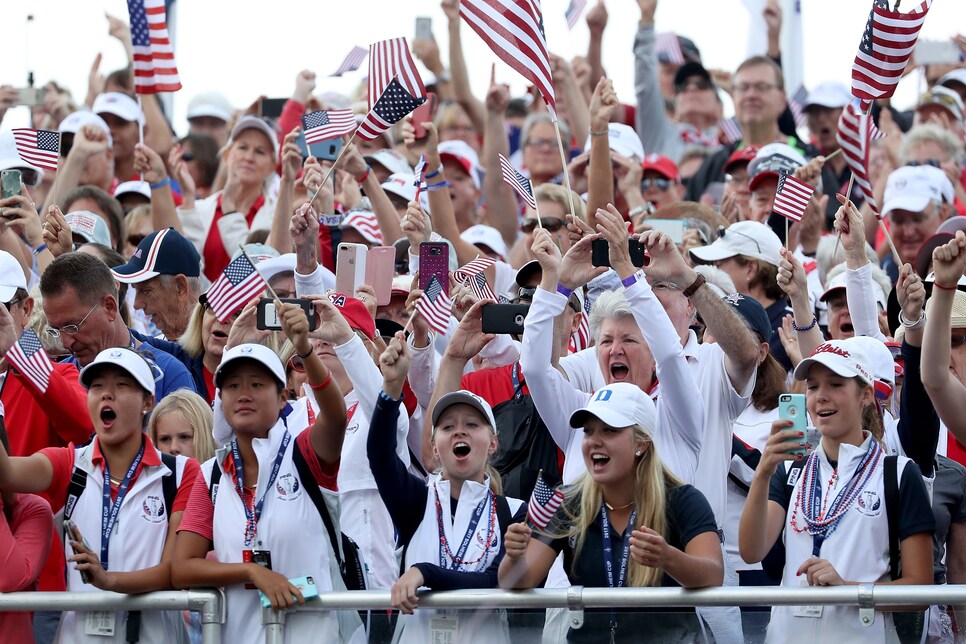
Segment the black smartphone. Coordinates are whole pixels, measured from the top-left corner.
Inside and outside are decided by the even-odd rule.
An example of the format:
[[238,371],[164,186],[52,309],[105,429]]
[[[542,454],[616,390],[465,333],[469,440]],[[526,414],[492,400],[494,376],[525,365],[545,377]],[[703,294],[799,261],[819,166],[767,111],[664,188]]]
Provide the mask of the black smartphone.
[[285,104],[288,99],[286,98],[264,98],[260,101],[259,110],[259,116],[272,119],[277,119],[281,114]]
[[[597,239],[592,242],[592,265],[596,267],[603,266],[610,267],[609,252],[608,243],[606,239]],[[648,261],[645,251],[645,247],[638,241],[634,239],[628,239],[628,248],[631,261],[634,266],[641,267],[647,265]]]
[[[274,298],[261,298],[257,308],[257,314],[256,325],[258,330],[264,330],[281,331],[282,327],[276,307]],[[305,311],[309,326],[309,331],[313,331],[317,328],[318,320],[317,314],[311,301],[307,299],[293,298],[283,298],[280,302],[297,304]]]
[[[72,520],[65,520],[64,523],[65,539],[77,541],[76,537],[79,535],[79,540],[87,549],[93,551],[86,539],[80,533],[78,529],[75,534],[76,527]],[[80,573],[82,582],[86,584],[90,584],[92,580],[91,573],[83,569]],[[77,555],[79,551],[71,544],[71,548],[74,554]]]
[[497,334],[522,334],[524,330],[524,321],[529,311],[530,305],[522,304],[500,304],[493,303],[482,306],[482,332]]

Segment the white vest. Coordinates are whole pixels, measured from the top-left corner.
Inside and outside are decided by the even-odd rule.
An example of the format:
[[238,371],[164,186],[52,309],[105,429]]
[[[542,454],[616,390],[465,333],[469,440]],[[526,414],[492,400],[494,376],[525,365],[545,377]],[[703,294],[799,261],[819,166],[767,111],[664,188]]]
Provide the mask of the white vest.
[[[473,514],[489,489],[489,479],[482,484],[471,481],[464,481],[454,518],[450,510],[450,482],[437,475],[431,475],[424,516],[406,549],[405,570],[417,563],[428,562],[445,568],[452,564],[449,560],[440,562],[440,539],[436,500],[440,500],[444,533],[451,552],[455,555],[469,527]],[[469,611],[417,609],[414,615],[400,615],[395,641],[403,642],[422,643],[431,641],[433,619],[444,616],[458,621],[456,642],[463,644],[473,643],[492,644],[510,641],[505,611]],[[495,520],[495,537],[485,551],[490,512],[488,507],[482,514],[464,557],[468,561],[480,561],[467,567],[466,572],[482,572],[491,564],[499,552],[503,536],[499,521]],[[507,498],[511,516],[519,510],[524,501]],[[491,505],[496,502],[495,496],[491,495]]]
[[[108,570],[129,572],[152,567],[160,563],[168,529],[167,510],[164,506],[162,477],[173,474],[180,485],[188,458],[177,455],[177,470],[174,474],[162,463],[158,466],[144,466],[124,497],[109,543]],[[74,465],[87,473],[86,486],[74,505],[71,517],[96,555],[100,556],[103,483],[103,468],[92,463],[93,443],[75,449]],[[86,612],[64,612],[57,634],[56,642],[86,642],[96,644],[123,644],[126,640],[126,610],[115,613],[113,637],[85,635]],[[183,620],[179,612],[144,611],[141,615],[140,642],[144,644],[188,642]],[[71,592],[102,592],[92,585],[83,583],[73,564],[68,563],[67,590]],[[65,539],[65,553],[68,560],[74,553]]]
[[[312,575],[320,593],[344,588],[324,524],[315,505],[305,490],[291,456],[297,444],[294,434],[286,450],[276,479],[269,489],[268,480],[286,429],[283,421],[279,420],[265,439],[255,439],[251,442],[259,464],[256,501],[265,495],[256,539],[262,543],[255,548],[270,551],[273,570],[290,579]],[[220,481],[214,491],[213,543],[217,561],[227,563],[242,563],[246,517],[244,507],[231,476],[222,470]],[[290,613],[286,619],[285,642],[346,642],[365,635],[355,611]],[[264,641],[265,634],[261,622],[261,605],[258,590],[244,588],[244,583],[225,587],[229,617],[223,628],[222,641],[234,644]],[[213,467],[220,467],[231,449],[224,447],[202,465],[202,471],[209,488]],[[340,530],[338,493],[321,488],[336,530]]]

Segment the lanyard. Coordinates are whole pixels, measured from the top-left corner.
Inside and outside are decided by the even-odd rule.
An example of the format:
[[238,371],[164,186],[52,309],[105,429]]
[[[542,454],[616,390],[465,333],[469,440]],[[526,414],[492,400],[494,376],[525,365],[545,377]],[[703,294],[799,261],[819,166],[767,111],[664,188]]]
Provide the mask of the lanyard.
[[[635,507],[630,516],[623,535],[620,564],[615,584],[613,565],[613,549],[610,528],[609,516],[606,504],[601,505],[601,528],[604,564],[608,585],[611,588],[624,586],[626,582],[629,559],[630,537],[636,521],[637,508]],[[614,641],[617,622],[616,613],[613,609],[610,616],[611,641]]]
[[[436,505],[439,535],[440,539],[439,554],[440,565],[451,570],[460,570],[460,565],[464,563],[463,559],[472,540],[484,511],[490,506],[491,496],[491,491],[487,490],[486,495],[473,512],[467,530],[455,556],[449,549],[448,542],[445,536],[442,508],[437,489],[436,491]],[[491,535],[488,534],[488,545]],[[468,564],[477,562],[464,562]],[[485,559],[487,547],[484,554]]]
[[231,441],[231,455],[235,469],[235,486],[243,505],[246,517],[246,524],[244,536],[244,544],[247,549],[254,545],[257,524],[263,509],[265,498],[273,485],[278,474],[287,448],[291,440],[291,435],[286,429],[284,434],[269,477],[262,494],[258,501],[251,506],[245,502],[244,487],[244,468],[237,442],[237,438]]
[[108,570],[108,564],[109,542],[123,501],[127,493],[131,480],[142,461],[144,450],[144,442],[141,446],[120,484],[114,502],[111,501],[111,480],[108,462],[105,457],[103,472],[102,520],[101,551],[100,561],[104,570]]
[[513,364],[511,372],[513,391],[514,398],[518,400],[522,397],[522,384],[519,378],[520,363],[518,361]]

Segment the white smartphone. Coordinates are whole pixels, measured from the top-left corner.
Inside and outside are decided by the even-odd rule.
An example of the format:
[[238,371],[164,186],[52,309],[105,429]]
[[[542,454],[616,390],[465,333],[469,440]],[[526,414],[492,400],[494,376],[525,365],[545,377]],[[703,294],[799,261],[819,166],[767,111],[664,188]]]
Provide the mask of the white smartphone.
[[364,244],[348,243],[339,243],[338,248],[338,254],[336,264],[336,291],[349,296],[353,296],[358,286],[365,283],[366,269],[366,256],[367,248]]
[[919,39],[915,46],[914,58],[917,65],[938,64],[954,64],[960,62],[960,52],[955,42],[951,40],[925,40]]
[[650,218],[645,220],[647,224],[651,225],[654,230],[667,234],[673,243],[679,244],[683,242],[683,236],[685,228],[685,221],[680,219],[668,219]]
[[415,38],[418,39],[433,40],[432,25],[432,17],[416,17],[415,34]]

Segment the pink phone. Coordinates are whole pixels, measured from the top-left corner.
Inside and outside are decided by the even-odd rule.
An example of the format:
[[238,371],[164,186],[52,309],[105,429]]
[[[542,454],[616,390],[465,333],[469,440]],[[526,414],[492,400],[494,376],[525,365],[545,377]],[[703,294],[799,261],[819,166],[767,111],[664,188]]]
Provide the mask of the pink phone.
[[375,291],[377,306],[383,306],[389,304],[391,297],[392,282],[395,266],[395,248],[388,246],[377,246],[369,249],[366,255],[365,278],[365,284],[372,286]]
[[364,244],[348,243],[339,243],[336,265],[336,291],[349,296],[353,296],[358,286],[365,283],[366,269],[366,254],[367,248]]
[[445,242],[421,242],[419,249],[419,288],[424,292],[434,276],[436,276],[444,292],[448,295],[449,289],[449,245]]

